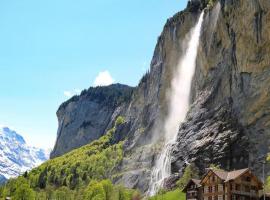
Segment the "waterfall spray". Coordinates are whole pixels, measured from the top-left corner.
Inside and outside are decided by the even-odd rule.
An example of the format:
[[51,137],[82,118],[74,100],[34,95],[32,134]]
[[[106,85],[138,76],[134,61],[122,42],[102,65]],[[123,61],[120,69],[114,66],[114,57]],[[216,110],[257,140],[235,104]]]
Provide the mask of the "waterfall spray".
[[171,153],[172,145],[176,142],[179,125],[184,121],[189,108],[189,99],[192,79],[195,71],[197,52],[199,44],[200,33],[203,20],[204,12],[202,12],[196,25],[189,33],[191,37],[189,39],[187,49],[186,51],[179,61],[176,72],[172,80],[171,85],[171,89],[170,94],[168,115],[166,119],[164,124],[164,128],[165,144],[159,157],[156,161],[155,165],[152,171],[150,184],[148,192],[149,196],[155,195],[162,186],[165,179],[171,175]]

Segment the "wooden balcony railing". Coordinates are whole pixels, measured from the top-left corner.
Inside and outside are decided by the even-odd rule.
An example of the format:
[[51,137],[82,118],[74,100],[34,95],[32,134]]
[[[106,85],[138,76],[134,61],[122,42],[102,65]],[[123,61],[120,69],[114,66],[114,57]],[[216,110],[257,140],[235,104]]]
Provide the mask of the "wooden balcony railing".
[[232,190],[232,193],[235,194],[248,196],[253,197],[258,197],[259,196],[258,193],[254,192],[249,192],[234,190]]

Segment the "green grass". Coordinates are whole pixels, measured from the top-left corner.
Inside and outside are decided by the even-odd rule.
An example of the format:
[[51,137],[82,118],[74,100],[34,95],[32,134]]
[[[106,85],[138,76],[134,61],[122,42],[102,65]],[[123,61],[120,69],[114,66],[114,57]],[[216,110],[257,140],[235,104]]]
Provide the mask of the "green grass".
[[167,192],[163,194],[159,194],[148,199],[151,200],[185,200],[185,194],[179,189],[175,189],[175,190]]

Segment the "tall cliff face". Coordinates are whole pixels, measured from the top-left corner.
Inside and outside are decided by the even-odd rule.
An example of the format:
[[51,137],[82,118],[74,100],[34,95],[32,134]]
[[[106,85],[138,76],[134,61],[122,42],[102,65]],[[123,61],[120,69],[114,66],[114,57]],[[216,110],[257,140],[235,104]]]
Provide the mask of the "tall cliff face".
[[[119,91],[128,90],[128,98],[122,98],[118,95],[109,98],[105,95],[99,97],[100,90],[94,95],[90,92],[84,93],[74,99],[63,104],[57,113],[59,121],[58,137],[52,157],[60,155],[72,149],[85,144],[101,136],[110,127],[116,116],[121,115],[125,117],[125,123],[120,130],[117,130],[118,140],[125,140],[124,147],[124,157],[122,164],[118,167],[119,175],[114,178],[115,183],[124,183],[127,187],[138,188],[145,192],[148,188],[152,166],[160,147],[159,143],[162,139],[163,134],[162,125],[167,112],[167,100],[172,78],[179,60],[185,49],[186,44],[184,42],[190,30],[196,23],[201,12],[205,7],[205,14],[197,61],[196,70],[192,85],[191,106],[185,123],[180,126],[177,142],[172,153],[172,168],[174,173],[181,174],[187,163],[193,162],[202,169],[212,163],[219,164],[228,169],[249,166],[259,172],[258,158],[268,153],[270,126],[269,120],[270,97],[269,93],[270,69],[270,0],[219,0],[214,1],[200,0],[191,0],[184,11],[178,13],[168,20],[156,46],[149,73],[144,76],[136,88],[120,88]],[[103,102],[103,98],[108,99],[124,99],[113,106]],[[112,85],[108,87],[102,87],[102,90],[111,90]]]
[[57,135],[57,141],[51,154],[51,158],[57,157],[74,149],[89,143],[94,140],[99,138],[105,134],[112,126],[117,116],[122,114],[129,102],[134,88],[128,86],[117,84],[106,87],[102,87],[90,88],[82,92],[80,96],[75,96],[61,105],[57,112],[58,122],[59,125]]
[[236,1],[228,0],[223,0],[215,3],[213,8],[206,11],[198,57],[196,74],[194,78],[193,86],[192,105],[186,122],[179,128],[178,141],[175,146],[173,155],[174,157],[172,165],[175,173],[180,171],[187,163],[194,162],[202,169],[206,167],[211,163],[216,163],[227,169],[231,169],[245,167],[249,166],[260,175],[261,167],[260,161],[264,160],[266,155],[269,151],[270,121],[269,109],[270,105],[269,85],[270,81],[270,2],[266,0],[254,0],[250,1],[240,0]]

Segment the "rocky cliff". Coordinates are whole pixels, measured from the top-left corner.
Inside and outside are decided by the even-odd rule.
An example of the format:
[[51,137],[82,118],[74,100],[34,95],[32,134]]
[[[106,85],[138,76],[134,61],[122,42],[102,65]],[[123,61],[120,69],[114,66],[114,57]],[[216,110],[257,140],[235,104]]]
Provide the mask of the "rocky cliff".
[[[145,74],[136,88],[130,88],[126,86],[115,86],[92,88],[62,105],[57,112],[59,123],[57,141],[51,157],[60,155],[72,149],[88,143],[104,134],[116,116],[123,115],[126,123],[117,131],[118,140],[124,140],[124,159],[118,169],[119,173],[113,181],[124,183],[127,187],[138,188],[144,192],[147,190],[152,167],[160,146],[163,134],[162,125],[167,112],[167,95],[170,89],[171,80],[176,69],[179,59],[185,50],[185,39],[191,29],[196,23],[201,12],[204,8],[205,14],[197,61],[196,70],[192,85],[191,106],[185,123],[180,126],[177,142],[172,153],[172,169],[175,174],[180,175],[187,164],[193,162],[202,170],[211,163],[218,164],[227,169],[238,168],[249,166],[258,173],[260,166],[258,162],[259,158],[263,159],[269,151],[270,119],[269,115],[270,107],[269,83],[270,79],[270,0],[191,0],[184,11],[178,13],[168,20],[157,42],[149,73]],[[113,96],[101,91],[118,91]]]
[[61,105],[57,112],[58,122],[59,125],[57,135],[57,140],[54,148],[51,154],[51,158],[56,157],[88,143],[101,137],[112,127],[116,117],[122,114],[126,110],[134,88],[119,84],[115,84],[107,87],[103,87],[89,88],[88,90],[84,90],[79,96],[75,96]]
[[206,167],[211,163],[215,163],[220,165],[226,169],[235,169],[245,167],[249,167],[256,171],[258,175],[261,175],[261,166],[260,162],[264,160],[266,155],[269,151],[270,121],[270,97],[269,93],[270,73],[270,2],[267,0],[249,0],[251,1],[239,0],[235,1],[229,0],[217,1],[206,11],[197,61],[197,68],[193,84],[192,105],[186,121],[179,129],[178,140],[174,149],[172,165],[175,173],[180,171],[187,163],[193,162],[202,169]]

